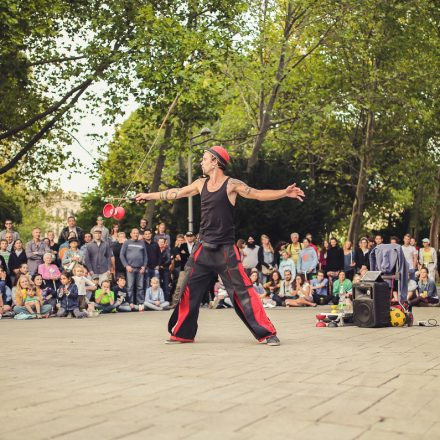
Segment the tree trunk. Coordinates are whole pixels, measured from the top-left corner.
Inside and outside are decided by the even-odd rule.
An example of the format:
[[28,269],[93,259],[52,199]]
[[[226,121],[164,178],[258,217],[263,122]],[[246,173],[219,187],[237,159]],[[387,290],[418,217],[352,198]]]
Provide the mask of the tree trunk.
[[418,240],[419,231],[420,227],[420,206],[422,205],[424,194],[424,188],[420,185],[416,185],[414,193],[414,201],[412,207],[410,211],[409,230],[409,234],[417,240]]
[[369,110],[367,117],[367,121],[365,133],[365,139],[362,150],[360,161],[360,167],[356,190],[355,198],[353,202],[352,212],[348,234],[348,240],[354,243],[359,237],[365,205],[365,196],[367,191],[368,181],[368,173],[370,165],[370,159],[372,156],[372,142],[374,134],[374,113]]
[[431,246],[438,250],[439,238],[438,240],[439,235],[440,215],[440,167],[437,174],[437,179],[436,198],[432,209],[432,213],[430,233],[430,241]]
[[[161,180],[162,171],[164,167],[165,161],[165,151],[169,148],[172,131],[172,125],[169,121],[165,125],[165,129],[164,138],[160,145],[158,157],[156,162],[156,166],[154,172],[151,186],[149,192],[158,192]],[[147,202],[145,210],[145,216],[151,228],[153,216],[155,208],[155,200]]]

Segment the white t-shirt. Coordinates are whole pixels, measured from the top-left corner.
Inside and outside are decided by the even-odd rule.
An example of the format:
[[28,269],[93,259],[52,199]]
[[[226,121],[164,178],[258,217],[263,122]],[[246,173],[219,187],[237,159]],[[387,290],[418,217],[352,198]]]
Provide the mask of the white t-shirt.
[[78,289],[78,295],[81,296],[85,296],[87,292],[86,289],[86,285],[90,286],[94,286],[94,283],[85,277],[84,276],[80,277],[76,276],[72,276]]
[[414,255],[418,256],[417,255],[417,251],[415,247],[410,245],[407,246],[403,245],[402,246],[402,250],[404,254],[405,258],[408,263],[410,271],[412,269],[414,269]]
[[243,250],[243,256],[242,261],[244,268],[249,269],[255,268],[258,264],[258,254],[259,246],[257,245],[253,248],[249,248],[247,245]]

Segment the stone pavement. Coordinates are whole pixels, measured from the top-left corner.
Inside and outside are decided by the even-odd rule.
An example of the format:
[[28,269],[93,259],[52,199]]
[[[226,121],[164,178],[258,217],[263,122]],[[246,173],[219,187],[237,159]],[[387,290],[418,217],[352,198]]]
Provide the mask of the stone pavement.
[[[175,346],[164,345],[168,312],[150,312],[101,316],[95,319],[77,320],[57,319],[24,321],[0,320],[1,439],[115,439],[180,439],[201,440],[232,439],[379,440],[440,438],[440,327],[361,329],[356,327],[314,328],[314,309],[277,309],[268,311],[282,341],[280,348],[257,344],[233,311],[201,309],[197,343]],[[415,311],[415,319],[435,318],[440,322],[440,308],[424,308]]]

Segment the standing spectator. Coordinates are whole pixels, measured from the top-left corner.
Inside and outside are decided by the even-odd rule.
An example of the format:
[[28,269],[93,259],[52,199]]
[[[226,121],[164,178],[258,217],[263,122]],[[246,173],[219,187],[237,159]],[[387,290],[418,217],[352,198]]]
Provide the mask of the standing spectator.
[[307,233],[306,236],[306,237],[309,241],[309,245],[314,249],[316,253],[318,258],[319,258],[319,252],[318,248],[313,242],[313,238],[311,233]]
[[288,243],[284,241],[279,241],[275,247],[275,265],[279,268],[280,263],[282,259],[282,257],[281,255],[283,251],[288,251],[286,250]]
[[73,272],[74,274],[73,279],[78,289],[78,302],[80,311],[87,310],[87,300],[92,294],[96,289],[95,284],[85,276],[85,269],[83,265],[77,264],[74,268]]
[[37,273],[39,265],[43,263],[43,255],[48,252],[50,253],[50,248],[40,239],[41,235],[41,230],[38,228],[34,228],[32,231],[32,235],[33,239],[26,244],[26,254],[28,261],[29,272],[31,276]]
[[73,216],[69,216],[67,220],[67,226],[63,228],[61,232],[58,240],[58,244],[62,245],[60,244],[67,242],[71,232],[74,232],[76,237],[78,238],[80,245],[84,244],[84,232],[81,228],[76,225],[76,218]]
[[418,252],[420,248],[417,244],[417,240],[413,237],[411,237],[410,240],[410,245],[416,248],[416,249]]
[[330,246],[329,247],[329,243],[326,239],[325,241],[324,239],[322,247],[319,254],[319,268],[326,273],[327,259],[327,253]]
[[170,280],[170,271],[169,267],[171,262],[171,257],[169,249],[165,238],[159,238],[158,244],[160,249],[161,255],[159,263],[159,275],[160,273],[161,286],[164,292],[165,300],[169,302],[170,296],[170,290],[169,286]]
[[60,278],[61,274],[57,266],[53,262],[53,254],[50,252],[46,252],[43,257],[43,263],[38,266],[38,274],[40,274],[46,285],[51,288],[55,291],[57,290],[57,283]]
[[377,246],[381,244],[383,244],[384,240],[382,235],[380,234],[376,234],[374,241],[376,247]]
[[62,262],[65,252],[69,249],[70,245],[69,244],[69,240],[73,238],[77,239],[76,233],[74,232],[70,232],[68,238],[68,240],[60,245],[59,249],[59,253],[58,255],[60,264]]
[[8,272],[8,265],[11,252],[7,250],[8,246],[8,243],[6,239],[1,239],[0,242],[0,256],[2,256],[5,263],[5,268]]
[[133,228],[130,233],[130,238],[124,242],[121,248],[120,254],[121,264],[125,267],[127,275],[127,299],[131,307],[134,305],[141,305],[145,302],[144,281],[144,273],[148,262],[146,249],[143,240],[139,240],[139,231],[137,228]]
[[6,219],[5,224],[5,229],[0,232],[0,239],[4,239],[7,232],[11,232],[13,235],[13,241],[20,239],[20,237],[19,233],[14,230],[13,227],[13,221],[10,219]]
[[60,307],[57,313],[57,317],[65,317],[70,318],[74,317],[80,319],[88,316],[86,311],[81,312],[79,308],[78,289],[73,279],[73,275],[69,272],[65,271],[61,274],[60,282],[61,280],[61,286],[58,290],[58,298],[60,302]]
[[88,244],[85,250],[85,255],[84,262],[90,273],[90,275],[99,275],[99,280],[100,284],[110,276],[112,252],[111,251],[109,241],[103,241],[101,237],[102,232],[99,228],[95,228],[93,236],[93,241]]
[[47,231],[46,236],[49,241],[49,247],[54,256],[54,261],[57,261],[58,259],[59,244],[55,242],[55,233],[52,231]]
[[241,239],[238,239],[236,243],[236,246],[239,252],[240,256],[240,260],[242,261],[243,257],[243,251],[245,247],[246,243],[245,240]]
[[405,258],[408,264],[409,270],[409,276],[411,280],[415,280],[415,273],[418,266],[418,253],[415,247],[410,244],[411,237],[410,234],[405,234],[403,238],[403,242],[402,249]]
[[115,280],[117,280],[120,275],[123,275],[126,280],[126,270],[120,259],[120,254],[122,246],[126,240],[126,236],[125,232],[118,232],[118,238],[116,242],[112,242],[111,247],[113,255],[112,260],[112,269],[111,271]]
[[164,293],[160,286],[160,282],[158,278],[154,277],[151,280],[151,285],[146,291],[146,296],[144,304],[146,308],[157,311],[168,310],[169,308],[169,302],[165,300]]
[[85,251],[87,244],[93,241],[93,238],[91,233],[86,232],[84,235],[84,244],[79,248],[84,251]]
[[281,275],[282,279],[284,279],[284,274],[286,270],[289,270],[294,279],[295,275],[296,277],[296,268],[293,261],[289,256],[287,250],[283,250],[281,253],[281,260],[279,264],[279,268],[278,269]]
[[145,232],[145,231],[149,229],[148,226],[148,220],[144,218],[142,218],[141,220],[140,218],[139,229],[139,233],[141,237],[143,237]]
[[158,226],[157,232],[154,237],[154,241],[158,243],[160,238],[162,238],[166,240],[166,243],[169,248],[171,245],[171,240],[170,235],[166,233],[166,224],[163,222],[161,222]]
[[311,289],[314,302],[319,305],[325,305],[330,301],[331,297],[328,293],[328,279],[325,278],[325,274],[323,270],[318,270],[316,279],[311,280]]
[[64,254],[62,260],[62,265],[65,270],[72,272],[76,264],[84,264],[85,252],[78,248],[79,243],[77,237],[73,237],[69,239],[69,247]]
[[8,265],[11,278],[13,284],[15,283],[15,279],[18,275],[20,266],[24,263],[27,264],[27,257],[25,252],[23,248],[23,244],[21,240],[17,239],[14,243],[13,249],[10,256]]
[[303,248],[300,252],[298,258],[297,271],[304,276],[306,280],[311,279],[315,275],[318,264],[318,259],[316,251],[310,244],[309,238],[304,238],[303,243]]
[[338,242],[336,238],[332,237],[330,240],[330,247],[327,253],[327,274],[329,278],[329,282],[338,277],[339,272],[344,270],[344,255],[343,251],[339,246]]
[[396,236],[391,236],[390,239],[390,244],[399,244],[399,238]]
[[118,223],[114,223],[112,226],[110,234],[110,238],[111,242],[116,242],[118,241],[119,225]]
[[150,229],[146,229],[143,236],[147,253],[148,262],[147,267],[148,268],[145,273],[145,287],[148,288],[152,277],[160,277],[159,270],[159,265],[161,257],[161,252],[158,244],[153,241],[152,231]]
[[12,253],[14,241],[13,237],[13,233],[11,232],[6,232],[4,240],[5,239],[7,242],[7,250]]
[[354,256],[356,265],[357,272],[360,272],[363,268],[369,269],[370,265],[369,260],[370,253],[371,251],[368,245],[368,240],[366,237],[362,237],[359,242],[359,246],[355,250]]
[[245,270],[248,275],[250,274],[252,269],[257,267],[258,263],[258,258],[259,246],[255,244],[254,237],[250,236],[247,241],[246,245],[243,250],[243,258],[242,262]]
[[291,235],[291,243],[288,247],[287,249],[295,265],[297,272],[298,270],[298,264],[299,254],[302,249],[302,245],[299,241],[299,234],[295,232],[294,231]]
[[344,257],[344,271],[346,275],[346,278],[352,280],[355,272],[356,263],[355,260],[354,252],[352,248],[352,244],[349,240],[344,243],[343,249]]
[[422,240],[423,247],[419,251],[419,264],[427,268],[429,273],[429,277],[435,282],[435,274],[437,266],[437,254],[434,248],[430,246],[430,241],[427,237]]
[[264,234],[261,237],[261,245],[258,251],[258,262],[257,269],[262,273],[263,277],[263,283],[266,282],[273,271],[275,263],[275,259],[274,250],[272,246],[269,237]]
[[102,216],[98,216],[96,220],[96,225],[92,227],[91,231],[90,232],[93,237],[94,230],[98,228],[99,229],[101,230],[101,239],[104,241],[109,241],[110,239],[110,233],[108,229],[104,224],[103,218]]

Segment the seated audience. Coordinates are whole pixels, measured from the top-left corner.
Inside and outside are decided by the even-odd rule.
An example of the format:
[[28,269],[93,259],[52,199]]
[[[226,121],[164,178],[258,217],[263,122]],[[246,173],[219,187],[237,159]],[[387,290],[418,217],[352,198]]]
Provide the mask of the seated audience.
[[271,299],[275,302],[277,306],[285,306],[286,299],[297,299],[298,297],[293,292],[295,288],[295,282],[292,273],[289,269],[284,269],[284,279],[280,282],[280,286],[278,292],[271,295]]
[[156,277],[151,278],[151,286],[147,288],[146,293],[145,300],[144,304],[147,309],[158,311],[167,310],[169,309],[169,302],[165,300],[164,293],[160,285],[160,280]]
[[58,287],[58,281],[60,278],[61,274],[57,266],[52,262],[54,258],[52,252],[46,252],[43,257],[43,263],[39,265],[38,270],[38,274],[40,274],[45,282],[47,286],[51,287],[56,291]]
[[114,292],[110,288],[110,280],[105,280],[101,282],[101,288],[95,291],[95,309],[100,311],[102,313],[110,313],[114,311],[115,313],[117,308],[120,304],[115,301]]
[[302,275],[297,274],[295,280],[295,287],[292,292],[293,296],[297,296],[297,299],[286,299],[285,302],[286,307],[303,307],[305,306],[316,307],[316,305],[313,301],[310,285],[303,277]]
[[311,286],[312,296],[315,303],[319,305],[323,305],[327,304],[331,300],[331,296],[328,291],[328,279],[325,278],[324,270],[318,270],[316,278],[311,280],[310,284]]
[[87,312],[79,310],[78,289],[73,279],[73,275],[69,272],[63,271],[60,278],[61,285],[58,290],[58,297],[60,306],[56,316],[60,317],[65,317],[70,318],[74,317],[80,319],[88,316]]
[[77,264],[73,269],[73,279],[77,287],[78,291],[78,302],[80,311],[87,310],[87,305],[92,292],[96,291],[96,285],[89,279],[85,275],[85,267],[81,264]]
[[45,282],[40,274],[37,274],[32,277],[32,281],[35,287],[37,293],[42,299],[42,305],[51,305],[51,313],[54,313],[56,309],[56,303],[57,295],[56,290],[49,286],[46,286]]
[[439,301],[436,284],[429,276],[429,272],[426,267],[422,267],[419,272],[419,278],[416,291],[409,292],[408,297],[408,302],[410,306],[419,306],[438,305]]
[[[22,275],[17,279],[17,283],[15,293],[15,306],[13,309],[16,314],[30,314],[28,310],[25,306],[26,299],[29,292],[31,288],[31,281],[28,276]],[[40,313],[48,318],[51,311],[51,306],[48,304],[43,304],[41,293],[36,292],[36,296],[40,298],[40,303],[42,304],[40,308]]]
[[338,279],[333,283],[333,287],[332,291],[333,295],[331,301],[335,304],[339,304],[340,301],[345,301],[346,297],[352,298],[352,282],[346,278],[344,271],[341,271],[338,276]]

